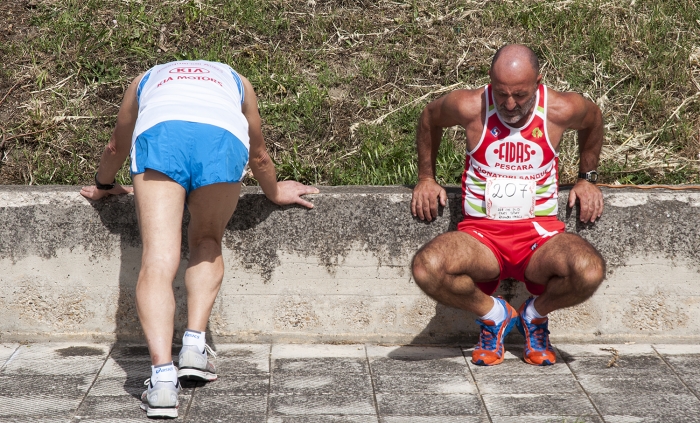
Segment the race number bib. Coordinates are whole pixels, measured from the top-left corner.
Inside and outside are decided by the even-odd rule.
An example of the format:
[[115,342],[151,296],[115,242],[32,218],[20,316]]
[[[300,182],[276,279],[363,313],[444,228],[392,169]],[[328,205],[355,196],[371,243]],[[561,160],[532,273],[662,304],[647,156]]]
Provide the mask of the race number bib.
[[516,220],[521,219],[534,218],[536,186],[536,181],[532,180],[527,180],[507,178],[487,178],[486,183],[485,194],[486,212],[487,218],[497,220]]

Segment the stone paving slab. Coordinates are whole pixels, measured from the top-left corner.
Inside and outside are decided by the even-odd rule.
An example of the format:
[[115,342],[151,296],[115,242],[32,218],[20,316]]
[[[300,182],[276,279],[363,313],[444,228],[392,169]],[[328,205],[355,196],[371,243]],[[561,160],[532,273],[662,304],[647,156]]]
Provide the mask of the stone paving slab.
[[327,414],[334,415],[372,415],[376,413],[376,409],[374,403],[372,393],[348,393],[344,394],[318,395],[273,395],[270,399],[269,412],[274,415],[323,415]]
[[1,362],[0,367],[1,368],[17,349],[19,346],[19,344],[15,344],[9,343],[7,344],[0,344],[0,364]]
[[464,372],[450,374],[438,374],[418,373],[412,374],[409,378],[402,374],[388,374],[376,375],[373,377],[375,389],[377,393],[400,393],[404,394],[413,393],[442,394],[476,394],[477,390],[476,386],[469,374]]
[[[216,346],[220,380],[210,383],[185,383],[180,395],[179,420],[197,422],[288,423],[633,423],[700,423],[700,345],[678,344],[615,344],[557,344],[558,357],[556,365],[536,368],[523,362],[521,345],[508,345],[504,363],[493,367],[474,366],[470,361],[471,349],[465,347],[413,346],[224,344]],[[139,407],[144,380],[150,376],[150,361],[144,346],[80,343],[0,344],[0,423],[36,421],[49,423],[122,422],[148,421]]]
[[486,414],[478,417],[472,416],[380,416],[379,421],[381,423],[488,423],[490,422]]
[[389,416],[395,415],[402,416],[478,416],[482,414],[483,410],[483,404],[478,395],[462,394],[444,394],[438,395],[407,393],[391,393],[387,394],[377,394],[377,401],[380,415]]
[[319,416],[293,416],[289,417],[285,416],[275,416],[268,418],[267,423],[377,423],[377,419],[376,416],[370,415],[345,415],[341,416],[335,415],[323,415]]

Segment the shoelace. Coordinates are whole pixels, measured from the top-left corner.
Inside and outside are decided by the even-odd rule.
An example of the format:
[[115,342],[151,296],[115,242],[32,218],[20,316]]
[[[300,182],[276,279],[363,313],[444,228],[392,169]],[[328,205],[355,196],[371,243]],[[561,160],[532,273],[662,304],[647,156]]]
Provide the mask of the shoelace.
[[[148,378],[144,381],[144,385],[149,387],[151,379],[150,377]],[[179,383],[179,381],[175,382],[176,388]]]
[[539,325],[531,324],[533,326],[537,328],[529,333],[532,335],[530,336],[533,347],[538,350],[543,350],[547,348],[548,340],[547,336],[550,332],[545,326],[546,324]]
[[205,350],[207,353],[207,355],[213,357],[211,358],[216,358],[217,356],[214,350],[207,344],[205,344]]
[[496,350],[496,337],[491,327],[487,325],[480,321],[479,322],[481,327],[480,342],[480,349],[491,350]]

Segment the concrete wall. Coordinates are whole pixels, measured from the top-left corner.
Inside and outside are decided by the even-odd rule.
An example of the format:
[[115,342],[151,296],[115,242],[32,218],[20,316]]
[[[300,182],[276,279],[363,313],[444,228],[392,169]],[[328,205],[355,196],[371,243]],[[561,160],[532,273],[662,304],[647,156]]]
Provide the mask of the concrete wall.
[[[454,229],[460,218],[459,189],[449,189],[449,205],[435,222],[425,224],[409,216],[410,189],[402,187],[327,187],[311,197],[316,208],[278,207],[267,201],[259,190],[246,187],[224,238],[226,271],[223,287],[215,304],[208,331],[216,342],[309,342],[464,343],[474,340],[478,329],[471,314],[434,304],[413,284],[409,267],[411,257],[420,246],[438,234]],[[93,339],[142,340],[134,303],[134,288],[140,265],[140,243],[132,195],[91,203],[80,196],[76,187],[24,187],[0,186],[0,342],[55,339]],[[580,306],[552,313],[550,328],[554,341],[700,340],[700,233],[696,227],[700,210],[700,191],[604,189],[606,209],[602,219],[592,226],[576,223],[576,211],[566,213],[567,190],[561,192],[560,209],[568,228],[594,243],[608,262],[607,280],[592,299]],[[174,285],[179,308],[176,323],[178,333],[184,328],[185,300],[183,277],[187,250],[183,247],[182,264]],[[521,283],[504,281],[499,292],[517,306],[528,296]]]

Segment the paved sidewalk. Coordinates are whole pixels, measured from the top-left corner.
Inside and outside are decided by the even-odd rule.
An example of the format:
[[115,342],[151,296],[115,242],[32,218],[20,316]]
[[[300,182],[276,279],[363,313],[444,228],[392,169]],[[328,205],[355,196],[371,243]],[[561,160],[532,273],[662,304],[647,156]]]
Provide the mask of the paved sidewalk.
[[[279,423],[458,423],[541,423],[546,422],[569,423],[609,422],[613,423],[700,422],[700,345],[556,345],[559,355],[557,364],[550,367],[533,367],[520,360],[521,348],[511,346],[505,363],[491,368],[474,366],[469,362],[470,350],[452,347],[380,346],[374,345],[319,345],[217,344],[219,380],[204,386],[189,386],[181,392],[180,420],[204,422]],[[0,344],[0,422],[127,422],[148,420],[139,407],[144,380],[151,375],[146,347],[104,344],[68,343]]]

